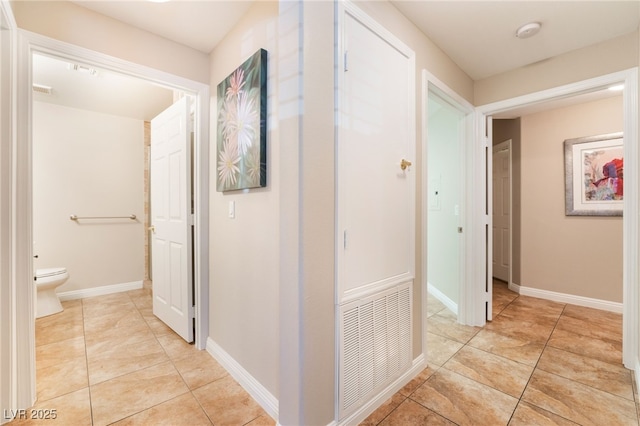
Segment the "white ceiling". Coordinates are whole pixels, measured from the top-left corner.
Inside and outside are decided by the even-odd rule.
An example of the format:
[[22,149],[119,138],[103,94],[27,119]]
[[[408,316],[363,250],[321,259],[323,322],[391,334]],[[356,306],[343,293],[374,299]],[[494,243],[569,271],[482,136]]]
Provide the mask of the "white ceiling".
[[[635,31],[640,20],[640,1],[589,0],[545,1],[499,0],[495,1],[477,0],[389,0],[474,80],[480,79],[550,58],[563,53],[614,38]],[[255,0],[174,0],[164,3],[136,0],[75,0],[74,3],[208,54],[244,14]],[[53,86],[55,97],[39,99],[62,103],[66,100],[65,93],[82,95],[75,102],[84,105],[93,99],[104,105],[127,104],[136,118],[142,110],[147,120],[154,106],[137,105],[137,101],[156,99],[150,95],[133,95],[138,90],[146,90],[141,87],[133,89],[131,80],[125,89],[117,90],[105,84],[109,78],[129,80],[123,77],[107,77],[108,72],[102,72],[100,78],[87,81],[100,82],[102,87],[90,89],[83,80],[63,81],[73,75],[64,71],[54,77],[52,72],[64,70],[51,64],[36,65],[34,83]],[[530,39],[517,39],[514,34],[519,26],[533,21],[543,24],[540,33]],[[101,97],[107,94],[119,94],[115,101]],[[152,86],[156,92],[157,87],[145,82],[142,86]]]
[[148,121],[173,103],[173,92],[168,89],[137,78],[98,69],[96,75],[91,75],[87,72],[74,71],[69,69],[70,63],[44,55],[33,55],[33,84],[51,87],[51,94],[43,94],[37,91],[33,91],[33,100],[52,103],[75,108]]
[[[576,0],[566,1],[420,1],[390,0],[394,5],[416,25],[460,67],[473,79],[477,80],[547,59],[564,53],[618,37],[637,30],[640,19],[640,3],[636,0],[628,1],[582,1]],[[542,26],[539,34],[527,39],[516,38],[515,34],[518,27],[531,22],[539,22]]]
[[[600,0],[538,1],[506,0],[497,1],[475,0],[389,0],[474,80],[480,79],[635,31],[640,20],[640,2],[636,0]],[[74,3],[206,53],[210,52],[243,15],[254,0],[174,0],[164,3],[135,0],[122,1],[74,0]],[[514,34],[519,26],[532,21],[540,22],[543,30],[531,39],[517,39]]]

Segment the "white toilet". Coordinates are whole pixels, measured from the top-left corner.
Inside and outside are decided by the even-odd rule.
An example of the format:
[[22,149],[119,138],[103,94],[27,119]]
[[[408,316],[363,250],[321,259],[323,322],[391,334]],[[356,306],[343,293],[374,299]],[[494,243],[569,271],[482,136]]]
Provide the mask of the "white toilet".
[[67,270],[63,267],[45,268],[36,270],[35,282],[37,291],[36,318],[39,318],[61,312],[63,308],[56,293],[56,288],[66,282],[69,277]]

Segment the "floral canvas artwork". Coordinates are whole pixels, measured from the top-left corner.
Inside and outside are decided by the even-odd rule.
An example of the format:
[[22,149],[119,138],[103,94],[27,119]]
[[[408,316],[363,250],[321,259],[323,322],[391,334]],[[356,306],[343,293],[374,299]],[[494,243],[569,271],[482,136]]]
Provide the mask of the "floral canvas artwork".
[[217,165],[216,169],[217,191],[227,191],[262,187],[266,187],[266,99],[267,51],[261,48],[217,86]]

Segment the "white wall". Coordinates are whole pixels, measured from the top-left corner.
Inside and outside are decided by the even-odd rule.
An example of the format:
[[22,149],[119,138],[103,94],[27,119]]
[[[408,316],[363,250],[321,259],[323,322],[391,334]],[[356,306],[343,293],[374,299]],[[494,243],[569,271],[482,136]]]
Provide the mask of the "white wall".
[[[144,166],[143,121],[70,108],[41,102],[34,102],[33,117],[33,204],[34,254],[40,256],[33,261],[36,268],[63,266],[69,270],[70,278],[57,292],[62,292],[137,281],[142,281],[144,272],[144,246],[143,209],[144,187],[143,174]],[[73,221],[68,218],[72,213],[81,216],[118,216],[135,214],[139,219]]]

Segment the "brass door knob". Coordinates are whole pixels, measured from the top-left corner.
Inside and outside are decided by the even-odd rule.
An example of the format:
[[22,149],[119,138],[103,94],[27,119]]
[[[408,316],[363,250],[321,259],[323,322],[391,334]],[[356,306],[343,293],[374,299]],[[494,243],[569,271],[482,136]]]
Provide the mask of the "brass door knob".
[[402,159],[401,162],[400,166],[401,170],[405,171],[406,169],[412,165],[412,163],[411,162],[404,159]]
[[150,231],[155,234],[155,226],[151,225],[153,226],[149,226],[148,229]]

